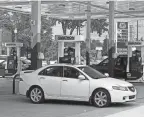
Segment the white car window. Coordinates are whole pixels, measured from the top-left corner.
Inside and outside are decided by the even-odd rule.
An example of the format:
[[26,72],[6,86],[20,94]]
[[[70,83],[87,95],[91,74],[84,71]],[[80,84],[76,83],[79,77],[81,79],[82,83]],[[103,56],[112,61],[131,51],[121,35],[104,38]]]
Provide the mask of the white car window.
[[72,67],[69,67],[65,66],[64,69],[64,77],[69,78],[79,79],[78,78],[78,77],[81,73],[76,69]]
[[63,67],[61,66],[50,66],[52,67],[48,67],[40,72],[39,75],[50,76],[59,77],[63,77]]
[[107,77],[98,71],[90,67],[86,66],[81,66],[83,67],[77,67],[84,72],[89,76],[94,79],[105,78]]

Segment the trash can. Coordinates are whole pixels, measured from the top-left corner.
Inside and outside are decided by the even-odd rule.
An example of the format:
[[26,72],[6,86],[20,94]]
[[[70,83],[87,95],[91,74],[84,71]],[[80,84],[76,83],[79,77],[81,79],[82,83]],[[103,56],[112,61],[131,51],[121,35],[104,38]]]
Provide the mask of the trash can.
[[19,94],[19,85],[20,79],[18,74],[16,74],[13,78],[13,86],[12,84],[13,90],[13,94]]

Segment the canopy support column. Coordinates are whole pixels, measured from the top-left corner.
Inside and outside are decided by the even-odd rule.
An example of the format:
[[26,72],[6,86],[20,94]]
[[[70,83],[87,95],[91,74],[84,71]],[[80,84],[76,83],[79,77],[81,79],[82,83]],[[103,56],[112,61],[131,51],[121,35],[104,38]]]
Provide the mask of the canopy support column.
[[31,56],[31,61],[32,69],[35,69],[33,70],[40,68],[42,65],[42,60],[40,60],[38,56],[39,56],[40,50],[40,43],[41,39],[40,35],[41,31],[41,1],[32,1],[31,12],[31,18],[32,22],[31,23],[32,37],[31,36],[32,41],[31,45],[32,49]]
[[87,27],[86,32],[86,65],[90,65],[90,52],[91,46],[90,48],[91,38],[90,34],[91,32],[91,7],[90,2],[88,2],[87,9],[87,25],[86,29]]
[[114,77],[114,55],[115,51],[114,44],[114,1],[109,1],[109,50],[108,54],[109,62],[109,73],[110,77]]

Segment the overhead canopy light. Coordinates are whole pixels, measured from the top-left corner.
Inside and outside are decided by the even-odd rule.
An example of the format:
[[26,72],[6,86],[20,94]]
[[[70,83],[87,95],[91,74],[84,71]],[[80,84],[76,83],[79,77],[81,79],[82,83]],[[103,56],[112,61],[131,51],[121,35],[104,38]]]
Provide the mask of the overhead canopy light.
[[21,6],[17,6],[14,8],[18,8],[21,9],[23,7]]
[[128,4],[129,11],[130,10],[135,10],[135,2],[130,1]]
[[135,8],[129,8],[129,10],[135,10]]
[[64,4],[59,4],[59,6],[63,7],[67,6]]
[[50,14],[52,12],[47,11],[44,13]]

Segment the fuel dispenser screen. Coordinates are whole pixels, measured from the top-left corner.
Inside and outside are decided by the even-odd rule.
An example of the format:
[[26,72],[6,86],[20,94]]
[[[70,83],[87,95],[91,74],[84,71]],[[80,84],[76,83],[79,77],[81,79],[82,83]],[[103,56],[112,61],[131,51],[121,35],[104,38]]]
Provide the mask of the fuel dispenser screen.
[[16,56],[9,56],[7,59],[7,68],[10,69],[16,69],[17,65],[17,61],[15,57]]
[[14,67],[14,60],[9,60],[8,64],[9,62],[8,66],[8,69],[13,69]]

